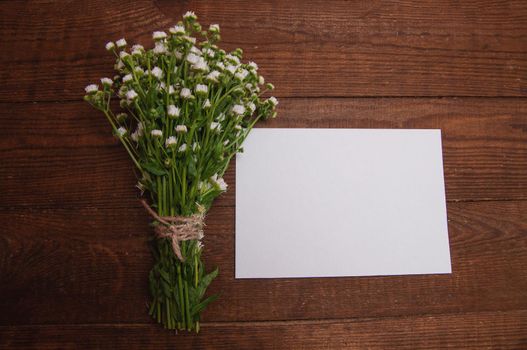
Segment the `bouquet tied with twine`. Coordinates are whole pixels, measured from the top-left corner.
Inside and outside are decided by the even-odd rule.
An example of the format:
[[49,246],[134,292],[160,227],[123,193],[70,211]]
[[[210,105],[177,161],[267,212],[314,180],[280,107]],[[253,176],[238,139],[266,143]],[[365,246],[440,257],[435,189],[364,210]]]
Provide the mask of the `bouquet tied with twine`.
[[[113,78],[101,78],[101,84],[91,84],[86,87],[85,100],[105,115],[115,135],[124,147],[134,164],[138,180],[137,186],[144,198],[140,201],[153,220],[154,232],[151,246],[155,264],[149,275],[150,295],[149,314],[166,328],[199,332],[200,313],[217,295],[205,297],[206,289],[218,273],[218,268],[207,274],[202,260],[204,219],[215,198],[228,189],[223,177],[233,156],[242,150],[242,144],[252,128],[260,120],[276,116],[275,108],[278,102],[274,97],[262,98],[262,94],[274,88],[272,84],[266,84],[255,62],[243,63],[241,48],[228,53],[217,46],[220,36],[219,26],[213,23],[206,31],[202,28],[193,12],[187,12],[181,21],[169,29],[169,33],[158,31],[153,33],[154,47],[148,50],[138,43],[129,49],[125,39],[107,43],[105,48],[116,56],[115,69],[117,73]],[[112,100],[119,101],[120,112],[115,111]]]

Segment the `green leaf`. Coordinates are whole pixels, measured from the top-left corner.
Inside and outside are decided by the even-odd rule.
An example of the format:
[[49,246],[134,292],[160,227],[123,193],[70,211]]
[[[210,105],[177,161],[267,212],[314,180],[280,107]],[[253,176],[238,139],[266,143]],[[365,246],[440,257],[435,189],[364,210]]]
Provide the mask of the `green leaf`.
[[147,162],[149,163],[145,163],[141,164],[142,167],[151,173],[158,176],[167,175],[167,170],[162,167],[158,164],[154,162]]
[[198,298],[196,299],[200,300],[203,296],[207,288],[213,280],[217,277],[219,269],[217,267],[215,270],[208,274],[203,277],[199,283],[198,290],[197,288]]
[[195,315],[198,314],[205,309],[206,306],[217,299],[219,295],[215,294],[217,295],[213,295],[207,298],[200,303],[194,306],[191,310],[191,315]]

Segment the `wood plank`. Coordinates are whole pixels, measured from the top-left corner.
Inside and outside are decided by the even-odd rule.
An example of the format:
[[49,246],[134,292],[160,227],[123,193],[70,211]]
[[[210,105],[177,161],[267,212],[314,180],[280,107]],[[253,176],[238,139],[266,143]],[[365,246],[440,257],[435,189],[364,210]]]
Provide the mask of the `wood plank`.
[[156,327],[144,324],[86,325],[57,325],[14,326],[0,327],[0,346],[8,348],[40,349],[101,348],[124,349],[136,348],[161,349],[172,347],[180,349],[317,349],[498,349],[524,349],[527,345],[527,310],[504,312],[494,312],[398,318],[292,322],[234,323],[204,323],[200,335],[179,334],[175,335]]
[[[504,199],[526,199],[527,193],[527,100],[514,98],[483,99],[479,98],[445,99],[384,98],[350,99],[293,99],[281,100],[279,118],[258,125],[264,127],[378,128],[442,128],[447,197],[448,201]],[[135,180],[131,164],[125,152],[112,136],[104,117],[84,103],[68,103],[3,104],[0,113],[0,159],[3,165],[0,169],[0,206],[11,207],[134,207],[136,199]],[[232,166],[226,178],[231,187],[225,196],[219,200],[218,205],[234,205],[234,170]]]
[[[207,219],[204,260],[209,269],[219,265],[220,275],[212,285],[210,293],[221,293],[221,297],[204,312],[204,321],[248,321],[380,317],[407,315],[527,309],[527,201],[448,203],[449,232],[453,270],[453,275],[430,275],[336,278],[234,280],[234,207],[213,207]],[[152,232],[148,225],[150,219],[141,206],[129,209],[56,209],[50,210],[28,209],[5,210],[0,212],[3,228],[0,232],[0,325],[23,324],[108,323],[121,322],[125,323],[150,322],[145,308],[148,301],[147,274],[153,264],[146,243]]]
[[284,96],[527,96],[527,3],[521,0],[503,1],[402,1],[388,3],[379,1],[357,2],[319,0],[315,1],[259,2],[248,5],[242,1],[221,2],[221,6],[205,1],[174,2],[164,1],[111,1],[97,0],[69,6],[66,2],[7,2],[0,11],[0,29],[4,51],[10,53],[0,58],[2,64],[0,92],[0,102],[80,100],[85,85],[103,76],[112,74],[112,59],[103,48],[107,40],[115,40],[124,35],[132,42],[150,43],[150,32],[171,26],[187,8],[195,10],[204,24],[221,23],[225,49],[243,47],[247,58],[256,61],[262,68],[262,73],[277,86],[276,95]]

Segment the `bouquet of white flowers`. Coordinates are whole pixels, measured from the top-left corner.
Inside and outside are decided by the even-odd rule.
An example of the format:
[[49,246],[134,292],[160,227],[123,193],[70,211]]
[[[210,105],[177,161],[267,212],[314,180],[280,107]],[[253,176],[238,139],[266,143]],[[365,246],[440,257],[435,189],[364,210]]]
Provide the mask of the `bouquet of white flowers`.
[[[199,331],[200,312],[217,296],[204,297],[206,289],[217,274],[217,269],[207,274],[201,259],[204,218],[214,199],[228,189],[223,177],[232,157],[242,150],[241,146],[254,124],[260,120],[276,116],[275,108],[278,102],[274,97],[262,100],[261,95],[275,87],[265,83],[254,62],[241,63],[242,49],[227,53],[216,45],[220,38],[218,25],[214,24],[204,31],[193,12],[187,12],[180,23],[169,29],[169,34],[162,31],[153,33],[154,48],[146,51],[142,45],[135,45],[128,51],[125,39],[107,43],[106,49],[116,55],[116,77],[101,79],[101,88],[95,84],[87,85],[85,100],[104,113],[114,132],[130,156],[137,170],[139,189],[150,201],[141,201],[154,220],[155,238],[151,241],[155,264],[149,275],[151,299],[149,312],[152,317],[167,328]],[[115,95],[119,101],[122,112],[114,113],[111,101]],[[203,37],[201,42],[196,42],[195,33]]]

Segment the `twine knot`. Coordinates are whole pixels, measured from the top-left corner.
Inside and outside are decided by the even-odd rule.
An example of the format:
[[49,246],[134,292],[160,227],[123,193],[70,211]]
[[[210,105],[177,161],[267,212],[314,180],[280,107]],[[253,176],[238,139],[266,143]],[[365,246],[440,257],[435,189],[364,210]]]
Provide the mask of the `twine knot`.
[[158,221],[158,224],[155,228],[155,233],[157,237],[170,239],[174,253],[181,262],[185,261],[182,256],[179,242],[183,241],[196,239],[199,240],[203,238],[204,216],[203,214],[196,214],[189,216],[159,216],[147,203],[144,199],[140,201],[147,211],[154,219]]

